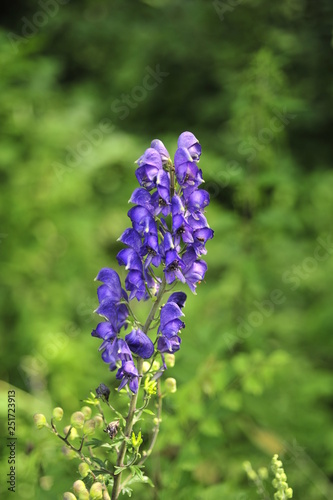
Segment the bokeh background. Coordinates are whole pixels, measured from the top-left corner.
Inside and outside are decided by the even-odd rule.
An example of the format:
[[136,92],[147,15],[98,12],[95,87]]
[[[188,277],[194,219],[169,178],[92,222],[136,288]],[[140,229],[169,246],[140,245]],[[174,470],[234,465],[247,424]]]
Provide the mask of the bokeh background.
[[[116,266],[115,256],[121,247],[116,240],[129,223],[126,215],[130,194],[136,186],[134,162],[156,137],[161,139],[174,152],[178,135],[188,129],[198,137],[203,147],[201,165],[212,202],[206,213],[216,237],[207,244],[209,270],[195,297],[190,295],[186,308],[186,327],[175,367],[168,372],[178,380],[178,392],[165,403],[163,423],[155,453],[147,463],[147,471],[157,487],[137,486],[133,496],[138,499],[251,500],[259,497],[245,476],[241,462],[249,459],[255,467],[268,466],[273,453],[281,454],[295,498],[314,500],[333,498],[333,376],[331,371],[333,358],[333,232],[333,174],[331,164],[333,115],[332,54],[332,2],[328,0],[243,0],[208,1],[142,0],[103,1],[99,0],[19,0],[2,6],[0,41],[0,94],[1,134],[0,142],[1,214],[0,237],[1,277],[1,389],[2,445],[7,435],[6,402],[8,388],[16,389],[17,421],[17,499],[60,499],[63,492],[71,488],[79,462],[62,459],[61,446],[47,431],[35,431],[31,415],[42,410],[49,419],[53,406],[64,406],[67,417],[101,381],[116,387],[97,350],[99,343],[89,335],[99,319],[92,312],[97,305],[95,277],[101,266]],[[8,471],[6,446],[1,447],[1,498],[9,498],[4,476]]]

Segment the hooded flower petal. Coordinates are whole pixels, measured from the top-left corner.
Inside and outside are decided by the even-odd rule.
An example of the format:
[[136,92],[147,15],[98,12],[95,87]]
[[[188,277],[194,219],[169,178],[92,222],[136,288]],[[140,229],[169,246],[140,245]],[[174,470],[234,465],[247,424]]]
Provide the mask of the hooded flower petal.
[[194,161],[199,161],[201,155],[201,151],[202,149],[200,144],[196,137],[195,137],[193,133],[186,131],[181,134],[178,139],[178,148],[186,148],[189,152]]
[[141,245],[142,245],[141,238],[138,232],[136,231],[132,228],[127,228],[124,232],[120,237],[118,240],[132,248],[138,253],[140,253]]
[[114,302],[119,302],[122,296],[122,291],[121,284],[119,276],[115,270],[108,268],[102,268],[97,275],[96,280],[102,282],[110,288],[110,296]]
[[128,335],[126,335],[125,339],[129,347],[133,353],[145,359],[149,359],[153,355],[154,351],[154,345],[150,338],[140,329],[136,329],[131,331]]
[[136,251],[135,251],[131,248],[125,248],[127,249],[122,249],[117,255],[117,260],[120,266],[121,265],[125,265],[125,269],[127,270],[132,269],[130,270],[135,270],[142,271],[142,263],[140,257]]
[[185,293],[180,291],[181,292],[175,292],[170,295],[167,302],[173,302],[177,304],[180,308],[183,308],[185,304],[187,297]]
[[168,322],[172,321],[175,319],[179,318],[184,315],[177,303],[172,302],[168,302],[162,307],[160,317],[160,327],[162,331],[165,326]]
[[142,188],[138,188],[136,189],[135,189],[129,201],[130,202],[140,206],[145,207],[152,215],[154,211],[154,207],[152,203],[152,197],[151,195],[146,189]]
[[161,141],[158,139],[154,139],[151,143],[151,148],[154,148],[160,154],[162,162],[163,165],[167,164],[170,159],[170,156],[162,141]]
[[92,336],[97,337],[104,340],[108,340],[112,339],[116,337],[117,333],[111,323],[106,321],[107,322],[102,322],[97,325],[96,329],[92,331]]
[[122,365],[117,372],[116,377],[118,380],[122,380],[118,390],[121,390],[128,383],[131,391],[135,394],[138,390],[138,379],[139,375],[134,363],[132,360],[128,361],[122,362]]
[[158,350],[162,353],[169,352],[169,353],[173,353],[179,350],[180,349],[181,339],[178,335],[175,335],[174,337],[168,338],[164,336],[160,336],[158,339],[157,346]]

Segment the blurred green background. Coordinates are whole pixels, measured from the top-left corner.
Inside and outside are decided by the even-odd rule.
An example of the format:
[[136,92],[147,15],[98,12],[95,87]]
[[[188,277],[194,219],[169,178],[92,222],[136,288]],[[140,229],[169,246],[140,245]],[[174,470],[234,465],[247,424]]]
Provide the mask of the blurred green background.
[[[45,431],[35,431],[31,415],[42,410],[48,418],[54,405],[64,406],[67,417],[102,380],[115,388],[114,377],[100,359],[97,341],[89,335],[99,318],[92,313],[97,304],[95,277],[101,266],[116,266],[115,257],[121,246],[116,240],[129,223],[127,201],[136,185],[134,162],[157,136],[171,152],[175,152],[177,136],[186,129],[198,136],[203,148],[201,166],[212,201],[206,213],[216,236],[208,245],[206,280],[188,300],[182,348],[169,375],[176,377],[179,391],[165,402],[163,423],[155,453],[147,463],[147,471],[157,487],[138,486],[133,497],[139,499],[251,500],[259,497],[242,470],[242,462],[249,459],[254,467],[267,466],[274,452],[281,454],[295,498],[314,500],[333,498],[333,377],[331,369],[333,358],[333,256],[333,174],[331,166],[333,114],[332,55],[331,39],[333,7],[331,0],[281,0],[275,3],[262,0],[188,1],[20,0],[3,6],[0,36],[0,99],[1,133],[0,144],[1,214],[0,237],[1,277],[1,388],[2,446],[6,437],[7,389],[16,389],[17,457],[17,499],[59,499],[75,480],[78,462],[63,459],[60,444]],[[1,498],[10,498],[6,483],[8,448],[1,446]]]

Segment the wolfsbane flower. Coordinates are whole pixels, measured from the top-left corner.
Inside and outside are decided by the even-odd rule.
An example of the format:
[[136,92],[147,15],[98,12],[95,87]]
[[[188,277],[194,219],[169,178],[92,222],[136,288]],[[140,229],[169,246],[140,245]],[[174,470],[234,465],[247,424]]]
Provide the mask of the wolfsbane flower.
[[[209,203],[209,194],[198,186],[203,182],[202,172],[198,165],[201,155],[201,145],[192,132],[183,132],[178,139],[178,146],[173,163],[165,146],[159,139],[154,139],[151,145],[137,161],[136,174],[140,187],[134,190],[129,202],[135,205],[127,212],[133,226],[124,231],[119,240],[127,246],[117,254],[118,265],[123,265],[127,273],[125,280],[126,291],[122,288],[119,276],[114,270],[107,268],[101,270],[96,279],[102,282],[97,292],[100,305],[95,311],[105,319],[93,330],[92,335],[103,340],[100,348],[103,361],[109,364],[110,371],[118,368],[116,378],[121,381],[119,388],[123,388],[127,384],[132,392],[136,392],[138,387],[138,374],[132,355],[149,360],[155,353],[154,343],[135,320],[131,321],[129,302],[135,298],[139,301],[156,296],[162,281],[155,269],[162,268],[166,283],[170,285],[177,281],[187,284],[192,292],[196,293],[197,284],[203,281],[208,265],[200,258],[207,253],[206,242],[214,236],[213,230],[209,227],[204,212]],[[181,318],[186,296],[183,292],[177,292],[172,294],[161,310],[156,348],[162,356],[163,366],[160,371],[165,370],[164,353],[172,353],[179,350],[181,342],[180,331],[185,325]],[[132,328],[124,339],[120,337],[122,328],[126,329],[131,322]]]

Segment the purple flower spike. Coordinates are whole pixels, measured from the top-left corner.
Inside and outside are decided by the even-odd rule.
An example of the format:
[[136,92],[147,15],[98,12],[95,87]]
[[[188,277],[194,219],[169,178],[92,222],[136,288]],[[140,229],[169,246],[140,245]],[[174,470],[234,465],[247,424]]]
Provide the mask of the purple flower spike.
[[[186,131],[179,136],[173,163],[165,146],[159,139],[153,139],[151,145],[137,161],[136,176],[140,186],[134,191],[129,201],[135,205],[127,212],[133,226],[125,230],[119,239],[126,247],[120,250],[117,256],[118,263],[125,267],[125,291],[115,270],[108,268],[102,268],[96,279],[102,283],[97,290],[99,305],[96,312],[105,318],[92,332],[92,336],[101,339],[100,351],[104,362],[109,364],[110,370],[117,370],[116,377],[120,382],[119,390],[127,386],[133,393],[137,393],[140,379],[133,355],[149,360],[154,356],[155,346],[160,353],[163,363],[162,368],[154,376],[155,380],[165,370],[164,353],[174,353],[180,349],[181,341],[180,332],[185,326],[182,311],[186,301],[186,294],[180,291],[172,293],[165,304],[161,307],[157,337],[154,343],[144,331],[139,328],[135,317],[128,303],[135,298],[139,301],[156,297],[160,299],[159,290],[164,289],[165,281],[168,285],[179,281],[187,284],[191,291],[195,294],[197,286],[204,278],[208,265],[200,258],[207,253],[206,244],[214,235],[204,214],[210,201],[208,192],[198,188],[203,181],[202,170],[198,168],[201,152],[201,145],[193,133]],[[126,329],[132,324],[130,332],[125,337],[121,330]],[[164,275],[164,283],[160,275]]]
[[136,329],[131,331],[128,335],[126,335],[125,339],[131,351],[135,354],[139,356],[144,359],[149,359],[153,355],[154,351],[154,345],[150,338],[140,329]]

